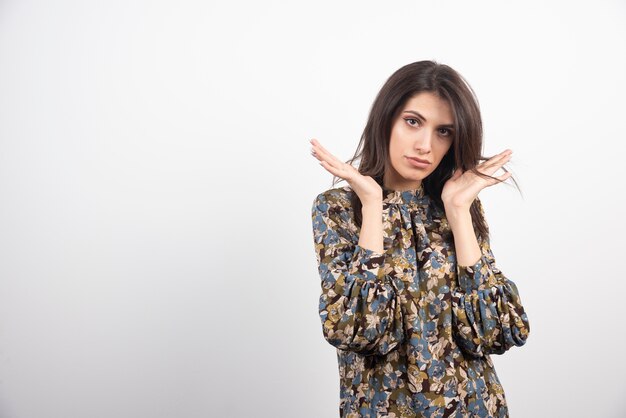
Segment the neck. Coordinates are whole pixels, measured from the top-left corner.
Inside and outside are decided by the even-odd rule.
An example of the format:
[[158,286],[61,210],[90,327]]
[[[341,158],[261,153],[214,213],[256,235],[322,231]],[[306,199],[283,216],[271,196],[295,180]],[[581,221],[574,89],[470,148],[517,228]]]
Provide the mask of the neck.
[[383,187],[389,190],[400,191],[400,192],[409,190],[413,191],[420,188],[423,180],[408,180],[399,175],[397,171],[390,169],[390,167],[386,167],[383,177]]
[[422,185],[422,181],[420,180],[416,182],[391,182],[383,181],[384,188],[390,190],[401,191],[414,190],[419,189]]

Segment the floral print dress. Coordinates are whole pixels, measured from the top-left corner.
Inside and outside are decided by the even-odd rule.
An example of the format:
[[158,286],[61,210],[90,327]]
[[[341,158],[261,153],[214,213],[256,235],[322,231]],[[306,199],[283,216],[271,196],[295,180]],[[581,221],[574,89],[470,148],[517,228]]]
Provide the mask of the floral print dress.
[[[461,266],[456,263],[454,239],[445,214],[425,192],[422,184],[415,190],[397,191],[383,188],[383,228],[384,254],[358,245],[359,234],[350,200],[354,191],[348,186],[330,189],[316,196],[312,208],[313,235],[321,285],[319,310],[324,338],[337,349],[338,366],[340,378],[340,417],[390,417],[508,417],[508,408],[504,392],[489,354],[501,354],[513,346],[523,346],[531,330],[516,285],[498,269],[488,239],[477,238],[483,255],[473,266]],[[477,197],[478,206],[484,217],[483,205]]]

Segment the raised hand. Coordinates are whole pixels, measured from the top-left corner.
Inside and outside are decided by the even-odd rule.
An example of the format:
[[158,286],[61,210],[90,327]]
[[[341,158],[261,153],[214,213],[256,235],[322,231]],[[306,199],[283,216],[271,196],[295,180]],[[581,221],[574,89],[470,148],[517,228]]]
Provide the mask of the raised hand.
[[[465,208],[469,208],[474,200],[482,189],[498,183],[495,179],[484,178],[470,171],[462,172],[458,167],[454,172],[452,177],[445,183],[442,192],[441,197],[446,207]],[[492,175],[506,163],[511,159],[512,150],[508,149],[483,162],[476,167],[479,172],[489,175]],[[510,177],[512,173],[508,172],[494,178],[504,181]]]
[[369,203],[379,204],[382,200],[382,189],[378,183],[370,176],[364,176],[358,172],[356,168],[350,164],[342,162],[328,151],[315,139],[311,139],[310,142],[312,146],[311,154],[320,161],[320,165],[333,175],[341,178],[347,181],[350,186],[358,196],[364,206]]

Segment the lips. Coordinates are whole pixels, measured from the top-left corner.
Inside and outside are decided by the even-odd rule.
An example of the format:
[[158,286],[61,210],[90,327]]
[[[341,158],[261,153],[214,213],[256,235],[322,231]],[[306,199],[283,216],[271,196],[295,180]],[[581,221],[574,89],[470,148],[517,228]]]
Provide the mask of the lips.
[[415,161],[420,162],[418,163],[430,164],[430,162],[426,160],[421,159],[414,157],[406,157],[408,158]]

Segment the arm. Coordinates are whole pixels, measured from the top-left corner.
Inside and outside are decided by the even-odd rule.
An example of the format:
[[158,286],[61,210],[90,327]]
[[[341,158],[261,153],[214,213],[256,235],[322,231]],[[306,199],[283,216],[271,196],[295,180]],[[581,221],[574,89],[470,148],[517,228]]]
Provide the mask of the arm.
[[[517,287],[514,282],[506,278],[502,272],[496,267],[495,260],[488,238],[477,240],[472,231],[472,241],[468,237],[468,218],[463,214],[450,217],[456,222],[454,229],[459,232],[453,232],[457,254],[457,281],[452,288],[452,320],[453,334],[460,348],[465,352],[473,356],[481,356],[489,354],[502,354],[513,346],[521,346],[525,344],[530,330],[528,319],[520,299]],[[480,255],[477,261],[471,264],[477,254],[474,249],[480,249]],[[484,210],[479,199],[477,198],[479,209],[484,217]],[[470,216],[469,227],[473,229]]]
[[403,339],[404,335],[400,302],[396,296],[395,289],[383,269],[386,254],[360,246],[355,229],[348,226],[347,211],[326,198],[327,194],[319,194],[313,203],[312,210],[313,233],[322,291],[319,301],[319,312],[321,319],[324,337],[329,343],[339,349],[353,351],[363,355],[374,354],[384,355],[396,347]]

